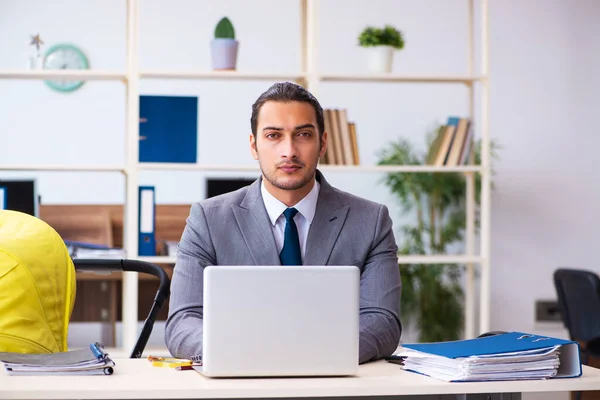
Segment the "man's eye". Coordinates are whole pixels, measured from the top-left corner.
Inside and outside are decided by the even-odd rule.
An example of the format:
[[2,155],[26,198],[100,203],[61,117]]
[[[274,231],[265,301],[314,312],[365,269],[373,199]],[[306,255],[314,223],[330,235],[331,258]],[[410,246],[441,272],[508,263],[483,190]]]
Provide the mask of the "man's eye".
[[301,132],[297,135],[305,137],[309,137],[313,134],[312,133],[307,131],[308,132]]
[[269,133],[265,136],[269,139],[273,139],[278,137],[280,135],[277,133]]

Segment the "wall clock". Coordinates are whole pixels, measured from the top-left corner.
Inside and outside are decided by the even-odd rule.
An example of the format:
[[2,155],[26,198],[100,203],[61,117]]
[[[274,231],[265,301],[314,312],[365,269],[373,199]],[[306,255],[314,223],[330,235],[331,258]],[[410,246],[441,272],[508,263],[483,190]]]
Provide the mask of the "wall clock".
[[[77,47],[71,44],[57,44],[48,49],[44,58],[44,69],[66,70],[67,69],[89,69],[89,63],[85,54]],[[60,79],[58,80],[48,80],[44,82],[52,89],[61,92],[70,92],[75,90],[82,86],[85,81]]]

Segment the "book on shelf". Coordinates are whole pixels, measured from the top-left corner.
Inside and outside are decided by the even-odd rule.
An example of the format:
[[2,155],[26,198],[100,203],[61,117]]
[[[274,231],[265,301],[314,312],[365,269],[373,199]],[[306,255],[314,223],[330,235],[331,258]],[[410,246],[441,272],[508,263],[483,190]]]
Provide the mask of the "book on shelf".
[[505,333],[472,339],[443,342],[406,344],[386,361],[396,363],[400,360],[403,369],[448,382],[525,380],[578,377],[583,373],[579,353],[579,344],[573,341],[519,332],[507,332]]
[[331,165],[360,165],[357,140],[356,127],[356,123],[349,120],[347,109],[337,108],[332,109],[324,109],[324,119],[325,131],[328,132],[328,149],[321,161],[322,164]]
[[446,124],[440,127],[433,140],[427,155],[427,164],[437,166],[458,166],[470,163],[470,157],[473,144],[473,128],[470,119],[462,117],[450,116]]
[[113,375],[115,363],[104,350],[102,344],[96,342],[84,348],[62,352],[42,354],[17,353],[7,352],[0,352],[0,360],[7,374],[14,375]]

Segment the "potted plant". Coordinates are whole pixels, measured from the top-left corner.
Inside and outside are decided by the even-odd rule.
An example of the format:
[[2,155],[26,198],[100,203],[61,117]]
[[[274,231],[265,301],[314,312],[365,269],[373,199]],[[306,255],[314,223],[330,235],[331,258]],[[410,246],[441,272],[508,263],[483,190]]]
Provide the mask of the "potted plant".
[[235,70],[236,68],[237,58],[239,43],[235,38],[235,31],[231,22],[227,17],[223,17],[215,27],[214,38],[211,43],[212,68],[215,70]]
[[[387,173],[383,181],[401,205],[404,212],[413,213],[412,222],[401,227],[399,253],[404,255],[415,254],[446,254],[451,247],[462,246],[466,225],[466,187],[464,174],[444,172],[440,173],[402,173]],[[405,326],[414,326],[418,329],[420,342],[450,341],[460,339],[464,320],[463,289],[461,283],[464,266],[455,264],[399,264],[402,282],[401,317]],[[378,165],[426,165],[427,154],[418,153],[409,142],[403,139],[399,139],[380,152]],[[475,173],[475,201],[478,206],[480,198],[480,175]],[[476,141],[474,164],[481,164],[481,141]],[[431,134],[428,138],[429,149],[435,135]],[[497,147],[492,140],[492,156]]]
[[394,51],[404,49],[405,41],[402,32],[390,25],[386,25],[382,28],[368,26],[361,32],[358,38],[359,45],[367,50],[367,64],[370,71],[376,73],[387,73],[391,72],[392,68]]

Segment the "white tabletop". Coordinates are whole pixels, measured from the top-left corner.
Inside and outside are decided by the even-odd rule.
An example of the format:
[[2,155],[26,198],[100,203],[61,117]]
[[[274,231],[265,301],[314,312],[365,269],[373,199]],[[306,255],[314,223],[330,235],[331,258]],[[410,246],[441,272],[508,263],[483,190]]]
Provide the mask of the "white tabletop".
[[359,370],[359,375],[354,377],[322,378],[254,378],[244,379],[206,378],[194,370],[179,371],[169,368],[154,367],[145,359],[116,359],[115,374],[108,376],[10,376],[0,371],[0,399],[80,399],[183,398],[316,397],[339,396],[373,396],[478,393],[539,392],[588,390],[600,390],[600,370],[584,366],[583,377],[576,378],[535,381],[448,383],[403,370],[397,365],[379,361],[362,365]]

